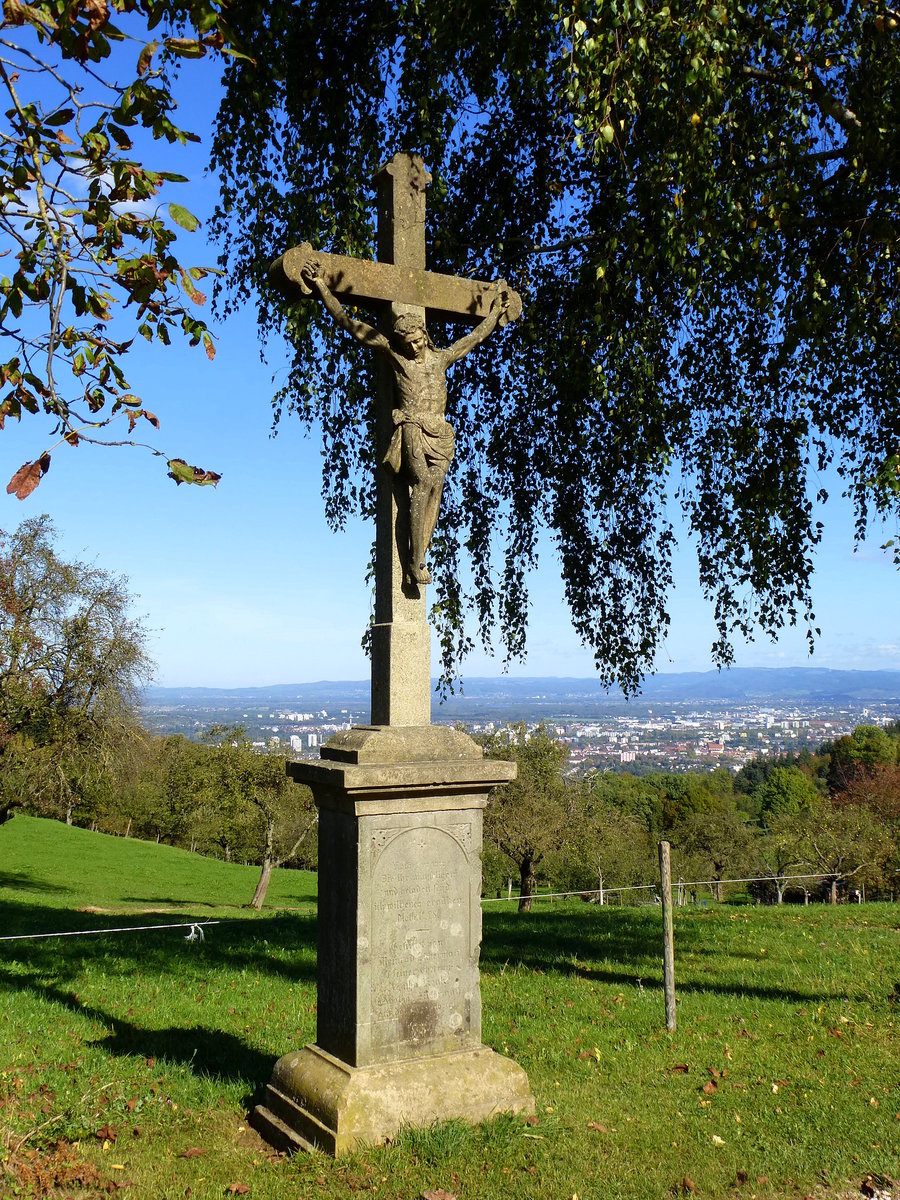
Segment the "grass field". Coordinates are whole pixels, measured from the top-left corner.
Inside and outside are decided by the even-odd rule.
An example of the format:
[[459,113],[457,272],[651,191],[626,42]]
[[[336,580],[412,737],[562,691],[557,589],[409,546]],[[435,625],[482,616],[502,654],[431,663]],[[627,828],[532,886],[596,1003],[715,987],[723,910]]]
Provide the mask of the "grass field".
[[276,1156],[246,1124],[247,1109],[278,1055],[315,1037],[315,877],[301,872],[275,872],[267,913],[246,911],[257,871],[20,816],[0,829],[0,935],[214,919],[202,943],[185,941],[181,930],[0,943],[0,1195],[93,1198],[125,1186],[136,1197],[345,1197],[355,1191],[408,1200],[440,1188],[462,1200],[608,1200],[689,1195],[773,1198],[854,1191],[868,1174],[900,1179],[900,905],[764,909],[725,906],[675,912],[679,1031],[665,1034],[661,987],[659,910],[554,904],[521,915],[495,905],[485,909],[482,981],[485,1041],[526,1067],[537,1102],[537,1122],[502,1118],[473,1129],[457,1123],[402,1134],[394,1144],[334,1162],[322,1155]]

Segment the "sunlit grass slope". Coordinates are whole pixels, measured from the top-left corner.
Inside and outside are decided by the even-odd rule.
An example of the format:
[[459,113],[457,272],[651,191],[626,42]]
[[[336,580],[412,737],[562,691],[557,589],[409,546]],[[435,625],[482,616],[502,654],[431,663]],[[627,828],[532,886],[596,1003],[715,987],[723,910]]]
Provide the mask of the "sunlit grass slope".
[[[249,903],[259,876],[259,867],[229,864],[172,847],[96,833],[55,822],[20,815],[0,828],[0,899],[13,896],[45,908],[112,907],[117,913],[151,908],[186,907],[199,914],[216,907],[234,908]],[[317,877],[310,872],[281,869],[274,871],[266,902],[268,908],[293,907],[315,899]]]

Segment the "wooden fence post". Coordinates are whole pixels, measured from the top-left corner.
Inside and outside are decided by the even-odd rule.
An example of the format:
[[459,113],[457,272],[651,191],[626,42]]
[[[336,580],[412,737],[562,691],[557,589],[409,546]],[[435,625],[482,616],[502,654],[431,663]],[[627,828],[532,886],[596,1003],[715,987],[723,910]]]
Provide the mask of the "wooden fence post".
[[664,954],[663,958],[666,1026],[667,1031],[676,1031],[676,1009],[674,971],[674,946],[671,883],[670,843],[662,840],[659,844],[659,854],[664,942]]

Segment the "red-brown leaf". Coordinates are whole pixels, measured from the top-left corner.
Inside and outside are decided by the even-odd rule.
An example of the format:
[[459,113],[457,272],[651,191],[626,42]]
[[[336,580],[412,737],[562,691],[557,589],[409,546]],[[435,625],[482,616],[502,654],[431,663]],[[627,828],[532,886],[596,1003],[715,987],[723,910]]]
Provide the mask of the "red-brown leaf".
[[242,1183],[231,1183],[226,1189],[229,1193],[242,1195],[250,1193],[251,1189],[250,1186]]
[[700,1194],[700,1190],[694,1182],[694,1181],[687,1176],[684,1176],[682,1183],[682,1188],[685,1193]]
[[206,1152],[203,1148],[197,1147],[189,1147],[178,1156],[189,1160],[190,1159],[197,1158],[203,1156]]
[[587,1123],[587,1129],[593,1131],[604,1133],[608,1133],[609,1131],[605,1125],[599,1122],[592,1121]]
[[709,1080],[703,1085],[702,1090],[705,1095],[711,1095],[717,1093],[718,1087],[716,1083],[712,1080]]
[[137,64],[137,72],[139,76],[143,76],[148,70],[152,61],[153,56],[158,46],[158,42],[152,41],[144,46],[139,56]]
[[422,1200],[457,1200],[455,1195],[441,1188],[429,1190],[422,1193]]
[[689,1065],[684,1063],[677,1063],[669,1068],[670,1073],[689,1073]]
[[107,0],[85,0],[84,8],[89,20],[89,26],[92,32],[105,25],[109,20],[109,8]]
[[37,461],[24,463],[11,478],[7,487],[7,493],[16,496],[20,501],[25,499],[36,489],[43,475],[47,472],[50,462],[50,454],[44,453]]
[[116,1139],[116,1133],[114,1129],[107,1124],[96,1131],[95,1136],[99,1141],[107,1140],[114,1143]]

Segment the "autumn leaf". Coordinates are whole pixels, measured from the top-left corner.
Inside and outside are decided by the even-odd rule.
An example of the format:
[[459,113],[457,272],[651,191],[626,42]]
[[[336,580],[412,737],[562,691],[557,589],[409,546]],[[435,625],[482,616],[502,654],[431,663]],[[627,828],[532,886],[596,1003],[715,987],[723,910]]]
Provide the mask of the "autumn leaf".
[[219,473],[204,470],[198,467],[190,465],[182,459],[172,459],[168,461],[169,470],[168,474],[177,484],[186,483],[202,486],[216,486],[222,477]]
[[191,1159],[203,1156],[206,1152],[205,1150],[199,1147],[189,1147],[178,1156],[187,1159]]
[[242,1183],[231,1183],[225,1190],[231,1194],[238,1194],[242,1195],[250,1193],[251,1189],[250,1186]]
[[13,475],[7,487],[7,493],[15,495],[20,501],[25,499],[34,491],[49,468],[50,456],[46,451],[37,461],[24,463]]
[[534,1114],[530,1114],[524,1118],[524,1123],[531,1126],[535,1126],[539,1124],[540,1120],[538,1116]]
[[204,346],[207,356],[210,361],[214,360],[216,351],[212,337],[208,331],[204,331],[202,338]]
[[143,47],[138,59],[137,66],[137,72],[139,76],[143,76],[148,70],[152,61],[153,56],[159,44],[157,41],[152,41]]
[[199,40],[190,38],[180,37],[170,37],[165,40],[166,47],[177,55],[196,58],[203,57],[206,51],[204,46]]
[[592,1121],[587,1123],[587,1129],[593,1131],[604,1133],[608,1133],[609,1131],[605,1125],[599,1122]]
[[84,8],[89,20],[89,27],[92,32],[104,26],[109,20],[109,8],[107,0],[85,0]]
[[689,1065],[684,1063],[676,1063],[668,1069],[670,1073],[689,1073]]
[[712,1095],[717,1093],[718,1087],[716,1083],[712,1080],[709,1080],[703,1084],[702,1089],[703,1093],[707,1095]]
[[682,1188],[685,1193],[700,1194],[700,1190],[694,1182],[694,1181],[687,1176],[684,1176],[682,1182]]
[[106,1124],[95,1132],[95,1136],[97,1140],[102,1141],[115,1142],[116,1138],[116,1133],[114,1129],[107,1124]]
[[456,1195],[440,1188],[439,1189],[429,1190],[422,1193],[422,1200],[456,1200]]

